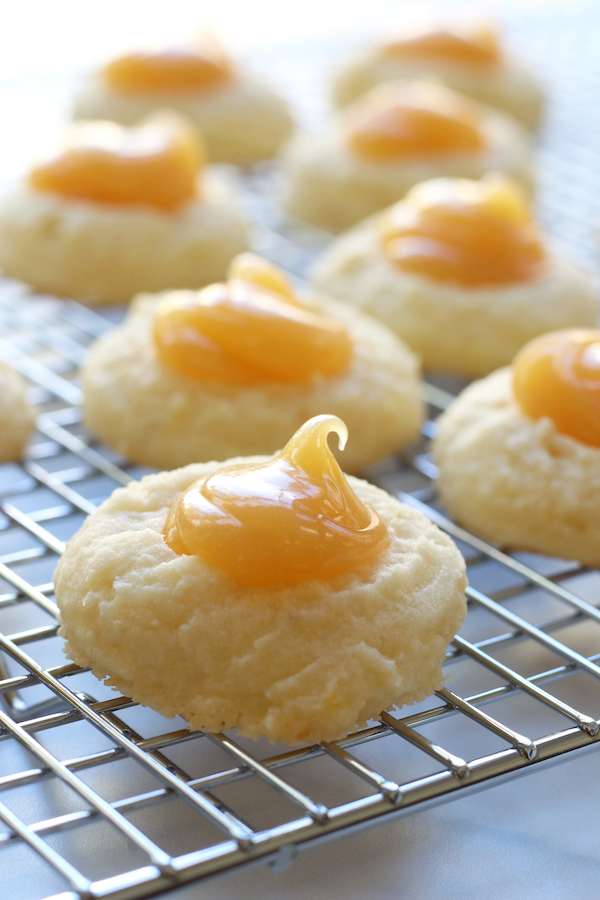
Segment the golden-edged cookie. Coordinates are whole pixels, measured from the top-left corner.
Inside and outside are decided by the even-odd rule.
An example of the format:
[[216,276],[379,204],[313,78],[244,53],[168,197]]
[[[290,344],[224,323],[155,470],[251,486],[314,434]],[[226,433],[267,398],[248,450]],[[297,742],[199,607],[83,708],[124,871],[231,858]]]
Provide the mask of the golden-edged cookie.
[[[511,362],[518,350],[534,337],[552,330],[575,326],[590,327],[596,324],[598,313],[597,291],[590,275],[574,265],[553,255],[512,184],[497,176],[489,176],[480,183],[442,179],[419,184],[398,206],[368,219],[333,241],[313,269],[311,280],[316,289],[347,302],[382,321],[420,355],[424,369],[479,377]],[[422,217],[411,201],[428,193],[436,193],[429,205],[423,204],[426,213],[440,209],[437,219]],[[503,205],[496,210],[485,209],[492,202]],[[464,208],[459,208],[462,192],[466,194]]]
[[0,361],[0,463],[20,459],[34,427],[36,411],[34,407],[27,401],[25,384],[18,372],[4,362]]
[[21,279],[39,290],[92,303],[123,303],[142,290],[156,291],[176,287],[196,288],[222,278],[232,257],[246,248],[246,223],[240,213],[231,185],[222,173],[204,169],[203,149],[200,138],[178,115],[163,113],[134,128],[126,129],[109,122],[94,122],[73,126],[63,153],[33,169],[26,180],[0,198],[0,266],[7,275]]
[[[534,179],[530,141],[525,131],[508,116],[492,108],[468,99],[438,84],[411,82],[380,85],[341,112],[320,135],[298,134],[285,149],[282,201],[288,213],[326,230],[336,232],[346,229],[400,199],[417,183],[434,177],[479,178],[489,171],[499,171],[512,176],[528,194],[532,194]],[[407,122],[403,120],[414,111],[422,114],[422,122]],[[367,143],[364,137],[366,125],[376,132]],[[360,146],[355,141],[359,125],[362,130]],[[390,134],[397,147],[390,147]]]
[[102,70],[90,76],[75,98],[73,113],[74,119],[108,119],[124,125],[131,125],[158,108],[171,108],[183,114],[201,130],[206,141],[210,160],[217,162],[248,164],[274,156],[292,131],[293,121],[287,104],[265,80],[228,58],[222,49],[208,40],[194,47],[148,53],[133,53],[112,61]]
[[533,551],[563,558],[576,559],[588,565],[600,566],[600,449],[562,433],[551,419],[545,416],[534,419],[523,412],[515,397],[512,370],[506,367],[467,388],[438,420],[438,432],[432,448],[439,471],[439,491],[444,504],[461,524],[491,541],[510,548]]
[[488,29],[479,28],[457,30],[440,27],[404,33],[372,45],[358,52],[338,68],[334,76],[332,88],[334,104],[344,106],[382,82],[428,76],[434,76],[449,87],[508,113],[528,128],[534,129],[539,123],[544,105],[544,95],[539,82],[521,61],[506,53],[501,47],[495,34]]
[[423,415],[419,389],[419,363],[413,353],[384,326],[352,308],[315,294],[297,298],[306,310],[339,320],[347,328],[353,347],[348,369],[330,378],[318,373],[299,383],[286,383],[275,378],[251,385],[224,383],[217,378],[201,380],[169,367],[160,361],[153,338],[154,322],[165,296],[142,296],[136,299],[124,323],[98,341],[92,348],[82,371],[85,423],[108,444],[135,462],[162,468],[174,468],[191,462],[275,452],[306,418],[328,411],[346,420],[352,436],[343,458],[347,471],[355,472],[393,453],[417,436]]
[[[70,543],[55,572],[56,599],[60,609],[66,655],[130,697],[169,717],[179,714],[194,728],[215,732],[237,727],[241,734],[294,744],[340,738],[390,706],[420,701],[443,684],[441,668],[447,644],[461,624],[466,612],[464,563],[453,542],[421,515],[368,483],[350,477],[349,482],[359,500],[370,505],[387,528],[390,541],[381,555],[346,574],[265,588],[249,588],[195,555],[175,553],[163,536],[170,507],[190,484],[216,471],[220,464],[208,462],[154,475],[118,490],[93,513]],[[261,460],[228,460],[230,464]]]

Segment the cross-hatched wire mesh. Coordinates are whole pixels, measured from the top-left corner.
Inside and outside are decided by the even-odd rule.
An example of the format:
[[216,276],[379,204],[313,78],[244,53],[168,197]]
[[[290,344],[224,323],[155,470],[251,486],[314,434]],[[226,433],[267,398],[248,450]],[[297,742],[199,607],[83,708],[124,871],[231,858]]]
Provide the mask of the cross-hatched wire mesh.
[[[521,553],[507,554],[459,528],[442,511],[434,491],[435,468],[426,450],[437,414],[461,386],[456,382],[430,382],[425,390],[431,409],[421,442],[400,458],[386,461],[367,473],[371,479],[430,517],[457,541],[469,567],[469,610],[464,627],[449,649],[444,670],[454,679],[434,697],[414,707],[385,713],[368,728],[335,743],[292,749],[230,735],[191,733],[182,721],[168,721],[109,690],[86,671],[65,660],[57,633],[51,579],[58,554],[89,512],[116,487],[144,473],[96,442],[81,424],[77,371],[88,345],[122,316],[121,310],[95,312],[72,302],[31,295],[22,285],[5,280],[0,283],[0,355],[29,379],[31,398],[42,407],[37,432],[24,462],[0,466],[0,725],[0,893],[12,899],[54,896],[132,898],[149,896],[173,886],[262,861],[277,869],[290,863],[297,847],[390,819],[500,781],[599,746],[600,650],[599,572],[565,561]],[[567,17],[515,24],[513,38],[542,69],[557,100],[541,143],[542,179],[541,214],[547,226],[571,255],[595,267],[594,233],[600,209],[597,124],[584,115],[596,99],[597,63],[589,49],[600,36],[600,22]],[[300,275],[324,237],[281,219],[268,197],[276,174],[269,165],[242,179],[256,224],[255,246]],[[307,68],[296,57],[274,60],[304,96],[310,114],[312,89],[296,77]]]

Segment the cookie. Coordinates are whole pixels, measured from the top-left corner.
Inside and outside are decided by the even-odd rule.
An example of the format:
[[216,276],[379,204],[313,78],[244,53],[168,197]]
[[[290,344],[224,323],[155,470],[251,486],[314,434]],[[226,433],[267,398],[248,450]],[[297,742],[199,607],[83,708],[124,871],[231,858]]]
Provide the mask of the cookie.
[[292,131],[293,121],[287,104],[265,80],[225,56],[223,51],[205,43],[195,48],[149,53],[134,53],[111,62],[101,71],[90,76],[75,98],[73,112],[74,119],[106,119],[130,126],[156,109],[167,108],[177,110],[197,126],[204,136],[211,161],[246,164],[274,156]]
[[[452,220],[448,217],[452,206],[445,207],[449,243],[441,241],[440,221],[415,223],[414,211],[401,204],[382,214],[378,214],[333,240],[313,269],[311,281],[315,289],[346,302],[383,322],[420,355],[425,370],[479,377],[511,362],[518,350],[536,335],[567,327],[592,327],[599,316],[597,293],[590,275],[571,263],[553,255],[543,234],[534,227],[525,208],[510,232],[505,222],[478,221],[477,212],[466,221],[456,219],[457,188],[483,193],[494,185],[505,192],[500,201],[507,201],[506,184],[496,176],[480,183],[456,181],[426,182],[411,191],[407,199],[423,189],[438,188],[453,202]],[[408,213],[407,238],[403,245],[397,244],[393,218],[398,219]],[[480,237],[486,225],[493,232],[491,245],[470,246],[467,239]],[[422,240],[436,228],[436,241],[425,246]],[[466,225],[466,241],[458,242]],[[392,228],[388,236],[387,220],[391,220]],[[489,246],[495,248],[496,257],[490,255]]]
[[110,123],[91,123],[78,131],[78,144],[65,150],[61,156],[34,169],[27,180],[0,198],[0,264],[5,274],[25,281],[37,290],[96,304],[128,302],[136,292],[179,287],[195,288],[222,278],[232,257],[246,248],[246,223],[239,212],[232,188],[219,173],[204,170],[197,136],[182,121],[162,116],[135,129],[123,129]]
[[439,471],[438,487],[443,504],[464,526],[491,541],[507,547],[576,560],[591,566],[600,565],[600,449],[562,433],[550,417],[532,418],[524,413],[515,398],[512,369],[504,368],[467,388],[438,420],[438,432],[432,448]]
[[[529,139],[523,129],[505,114],[466,98],[440,85],[416,82],[380,85],[341,112],[321,134],[298,134],[285,149],[282,202],[288,213],[323,229],[335,232],[342,231],[402,198],[415,184],[434,177],[479,178],[491,170],[510,174],[529,195],[533,189],[533,163]],[[363,134],[370,127],[373,131],[373,139],[361,143],[366,152],[357,150],[351,143],[358,121]],[[390,132],[397,139],[393,148],[387,138]],[[420,118],[416,121],[404,119],[414,113]],[[403,139],[407,134],[412,139],[404,144]]]
[[36,412],[35,408],[27,401],[25,384],[19,374],[11,367],[5,363],[0,361],[0,463],[21,459],[25,447],[34,428]]
[[[447,644],[461,624],[466,611],[464,562],[452,541],[425,518],[377,488],[350,476],[349,484],[359,501],[370,505],[390,536],[386,548],[376,558],[337,576],[269,587],[248,587],[196,555],[176,552],[165,542],[164,531],[170,508],[191,484],[216,472],[224,464],[206,463],[152,475],[118,490],[93,513],[70,543],[54,575],[66,655],[141,704],[148,705],[167,717],[182,715],[192,728],[213,732],[236,727],[241,734],[294,744],[336,739],[393,705],[420,701],[443,684],[441,668]],[[226,464],[261,463],[264,458],[229,460]]]
[[82,371],[85,423],[105,442],[133,461],[160,468],[172,468],[194,462],[277,451],[306,418],[328,411],[345,419],[353,436],[344,455],[344,466],[353,473],[395,452],[417,437],[423,414],[419,390],[419,362],[412,352],[384,326],[356,310],[318,295],[305,294],[297,298],[308,312],[336,319],[345,326],[353,344],[352,357],[346,370],[331,378],[317,373],[297,383],[286,383],[275,376],[256,384],[225,383],[217,378],[199,380],[159,361],[152,331],[159,308],[168,296],[140,296],[132,305],[127,319],[93,346]]
[[496,35],[488,29],[452,29],[442,27],[402,33],[361,50],[339,67],[335,74],[332,86],[333,99],[336,106],[345,106],[382,82],[433,76],[449,87],[486,104],[497,108],[513,117],[527,128],[534,129],[539,125],[544,106],[544,96],[540,83],[521,61],[506,53],[500,44]]

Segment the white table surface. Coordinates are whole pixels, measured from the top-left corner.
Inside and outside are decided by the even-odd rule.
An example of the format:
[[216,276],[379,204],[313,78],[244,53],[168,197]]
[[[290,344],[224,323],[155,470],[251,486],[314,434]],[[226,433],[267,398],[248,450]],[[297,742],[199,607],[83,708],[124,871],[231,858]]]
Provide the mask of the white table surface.
[[300,854],[288,870],[276,876],[261,867],[162,895],[169,900],[317,900],[460,900],[513,900],[521,896],[531,900],[571,900],[599,895],[600,875],[600,753],[592,753],[568,763],[540,771],[468,797],[455,799],[449,803]]

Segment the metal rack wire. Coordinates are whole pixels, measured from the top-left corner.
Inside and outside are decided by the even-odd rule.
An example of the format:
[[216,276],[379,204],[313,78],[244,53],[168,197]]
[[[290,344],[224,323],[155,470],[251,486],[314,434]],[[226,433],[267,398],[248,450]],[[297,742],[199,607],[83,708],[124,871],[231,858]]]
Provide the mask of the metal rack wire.
[[[600,747],[600,644],[599,573],[570,562],[502,551],[455,525],[438,505],[432,480],[435,473],[425,442],[435,430],[435,415],[450,402],[458,386],[433,382],[425,386],[430,412],[421,443],[403,457],[385,462],[368,472],[370,478],[428,516],[457,541],[469,567],[469,611],[464,627],[449,648],[445,668],[454,681],[423,704],[384,714],[364,730],[335,743],[291,749],[222,734],[191,733],[182,721],[167,721],[111,691],[61,655],[50,579],[58,556],[83,519],[111,490],[143,472],[94,441],[81,424],[77,371],[89,343],[105,332],[120,313],[97,313],[72,302],[30,295],[22,285],[4,280],[0,284],[0,355],[25,375],[42,410],[35,438],[23,463],[0,466],[0,820],[0,884],[12,898],[34,896],[25,885],[43,886],[35,896],[66,900],[90,897],[130,900],[245,866],[267,864],[274,872],[288,865],[299,848],[397,817]],[[293,271],[303,268],[319,237],[280,221],[264,199],[265,170],[244,181],[257,220],[256,245]],[[577,158],[569,205],[544,191],[541,210],[559,237],[561,221],[591,228],[592,215],[575,190],[599,161],[592,154],[585,172]],[[560,116],[552,122],[542,150],[547,188],[568,165],[570,143],[560,146]],[[591,256],[590,241],[571,228],[563,236]],[[555,33],[547,26],[546,41]]]

